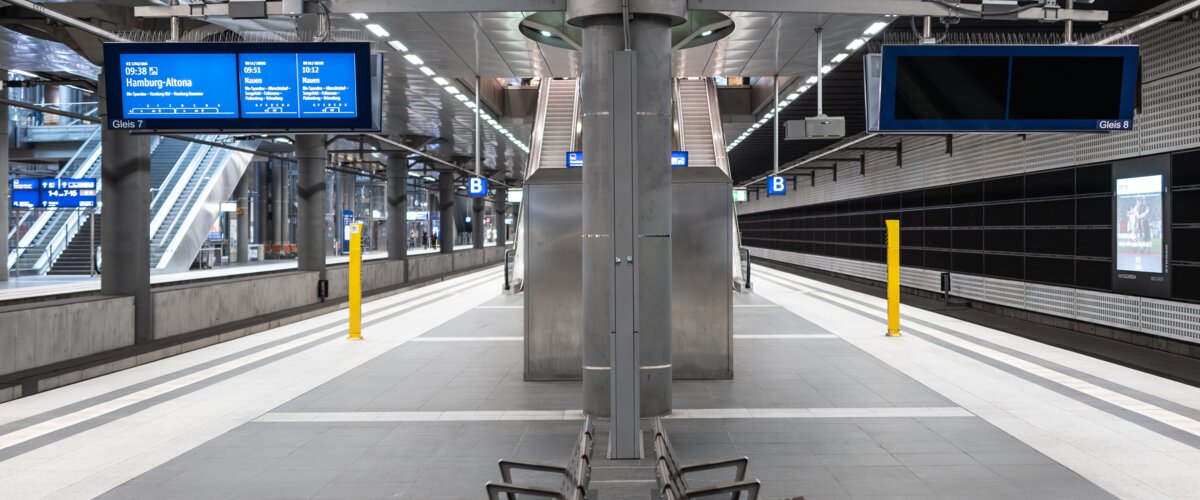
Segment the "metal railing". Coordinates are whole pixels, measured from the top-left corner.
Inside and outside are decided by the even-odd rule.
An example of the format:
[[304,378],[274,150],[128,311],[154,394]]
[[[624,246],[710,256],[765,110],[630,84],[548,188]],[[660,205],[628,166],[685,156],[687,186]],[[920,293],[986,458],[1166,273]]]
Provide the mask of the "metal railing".
[[527,180],[536,169],[540,167],[540,161],[543,145],[543,135],[545,127],[546,114],[550,95],[551,79],[544,79],[540,85],[537,104],[535,112],[534,131],[533,137],[531,143],[531,152],[528,157],[528,163],[524,173]]
[[504,267],[504,290],[508,291],[512,289],[511,284],[515,263],[516,252],[514,248],[505,250]]
[[719,168],[728,175],[730,172],[728,161],[728,156],[725,147],[725,140],[723,132],[723,124],[721,120],[715,80],[711,78],[705,78],[706,85],[705,85],[708,102],[708,110],[712,133],[712,138],[716,163]]

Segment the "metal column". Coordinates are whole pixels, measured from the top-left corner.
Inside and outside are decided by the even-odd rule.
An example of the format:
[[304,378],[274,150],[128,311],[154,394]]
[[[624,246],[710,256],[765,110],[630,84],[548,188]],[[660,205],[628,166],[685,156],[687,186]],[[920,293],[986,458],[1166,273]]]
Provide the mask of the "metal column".
[[387,181],[386,190],[387,216],[387,244],[388,260],[404,260],[407,256],[408,240],[407,217],[407,204],[408,163],[407,154],[392,153],[387,157],[386,171]]
[[440,253],[453,253],[456,237],[455,205],[454,176],[452,171],[445,170],[439,172],[438,178],[439,184],[438,207],[440,214],[438,241]]
[[493,210],[496,220],[495,224],[496,228],[496,246],[505,247],[507,243],[507,226],[506,222],[508,208],[507,205],[507,189],[501,186],[496,189],[493,196]]
[[[287,223],[287,219],[284,202],[284,170],[286,167],[286,162],[273,162],[271,166],[271,179],[273,215],[272,220],[272,242],[276,245],[283,245],[287,242],[284,239],[284,227]],[[297,136],[296,140],[300,141],[300,136]]]
[[485,204],[486,200],[483,198],[471,198],[472,206],[472,218],[471,225],[472,231],[471,235],[472,245],[473,249],[482,249],[484,246],[484,222]]
[[[154,318],[153,303],[150,291],[150,161],[149,135],[130,135],[130,133],[105,127],[102,131],[101,199],[107,219],[101,240],[102,254],[101,294],[134,296],[135,342],[144,343],[154,339]],[[106,106],[103,74],[100,76],[100,109],[103,114]],[[100,122],[107,123],[106,115]]]
[[241,263],[245,263],[249,262],[249,239],[250,229],[249,225],[250,215],[249,198],[248,196],[250,180],[254,173],[253,163],[247,168],[239,182],[236,186],[234,194],[238,209],[237,216],[237,242],[236,244],[237,262]]
[[297,191],[299,196],[297,237],[298,249],[298,269],[302,271],[318,271],[321,279],[325,279],[326,263],[326,194],[325,171],[327,156],[327,149],[324,135],[295,135],[298,174]]
[[[0,249],[0,281],[7,281],[9,277],[8,266],[8,249],[9,215],[8,191],[10,186],[9,177],[9,165],[8,158],[9,137],[8,132],[9,122],[9,108],[7,104],[0,104],[0,121],[4,121],[0,128],[0,235],[5,238],[5,243]],[[0,97],[8,98],[7,85],[0,83],[3,90]],[[6,81],[8,73],[0,69],[0,82]]]
[[641,455],[639,417],[662,415],[671,412],[671,145],[671,26],[686,19],[685,1],[594,1],[574,0],[567,3],[567,21],[583,26],[582,85],[583,150],[589,165],[583,172],[583,358],[584,412],[613,419],[609,442],[609,455],[614,458],[637,458]]

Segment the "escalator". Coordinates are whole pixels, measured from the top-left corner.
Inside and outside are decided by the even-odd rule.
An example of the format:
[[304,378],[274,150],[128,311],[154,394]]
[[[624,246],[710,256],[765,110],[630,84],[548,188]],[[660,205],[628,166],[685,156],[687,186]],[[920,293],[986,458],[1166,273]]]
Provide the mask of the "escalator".
[[[52,275],[91,275],[93,258],[98,256],[98,250],[93,254],[93,248],[99,249],[102,232],[102,218],[100,213],[95,213],[83,220],[82,225],[58,257],[47,274]],[[94,236],[92,230],[92,219],[94,219]]]
[[680,129],[681,149],[688,152],[690,167],[716,167],[729,174],[728,164],[717,104],[715,83],[709,78],[701,79],[678,79],[676,85],[677,121]]

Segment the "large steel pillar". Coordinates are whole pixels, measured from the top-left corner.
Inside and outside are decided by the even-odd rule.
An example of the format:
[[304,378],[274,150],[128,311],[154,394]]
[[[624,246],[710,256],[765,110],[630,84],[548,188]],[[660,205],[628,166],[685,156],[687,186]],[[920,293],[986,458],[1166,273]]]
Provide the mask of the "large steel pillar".
[[387,216],[387,242],[388,260],[404,260],[407,256],[408,240],[407,217],[407,208],[408,160],[407,155],[399,153],[392,153],[387,157],[386,171],[387,181],[386,190]]
[[507,205],[507,188],[500,186],[495,191],[493,198],[493,211],[495,215],[496,239],[496,246],[505,247],[507,242],[507,226],[506,222],[508,208]]
[[671,192],[670,175],[672,74],[670,27],[685,20],[687,3],[681,0],[568,0],[567,21],[583,28],[582,87],[583,150],[588,164],[583,171],[583,359],[584,411],[592,415],[613,418],[609,454],[615,458],[635,458],[639,455],[637,417],[664,415],[671,412]]
[[325,279],[326,269],[326,209],[326,193],[325,170],[327,158],[327,150],[324,135],[298,135],[295,136],[298,171],[297,189],[298,195],[298,217],[297,232],[298,254],[298,269],[302,271],[318,271],[321,279]]
[[454,172],[447,170],[439,171],[438,179],[439,185],[438,206],[440,217],[438,240],[439,249],[441,253],[453,253],[457,233],[455,220],[456,214],[455,207]]
[[475,249],[483,249],[485,237],[484,231],[485,231],[484,225],[485,203],[485,198],[471,198],[472,206],[472,219],[471,223],[472,233],[471,232],[472,246]]
[[255,169],[252,162],[247,168],[239,182],[236,186],[234,194],[238,209],[236,217],[237,223],[237,240],[236,244],[237,262],[242,263],[249,263],[249,238],[250,230],[249,223],[250,217],[249,194],[249,185]]
[[[101,294],[134,296],[135,342],[142,343],[154,340],[154,318],[153,303],[150,291],[150,194],[151,188],[149,135],[137,135],[107,127],[107,115],[102,115],[101,197],[106,221],[101,240]],[[103,114],[106,104],[103,74],[100,76],[100,109]]]
[[[0,237],[4,238],[4,245],[0,246],[0,281],[7,281],[9,276],[8,267],[8,249],[9,215],[8,191],[10,186],[9,177],[9,158],[8,153],[9,141],[8,128],[10,123],[9,116],[9,108],[7,104],[0,104],[0,119],[3,123],[0,127]],[[0,81],[7,81],[7,71],[0,70]],[[4,90],[0,97],[8,98],[7,86],[4,86]]]
[[[286,243],[284,235],[284,228],[288,222],[287,212],[284,201],[285,193],[285,176],[286,162],[273,162],[271,166],[271,180],[273,213],[272,224],[272,242],[276,245],[283,245]],[[301,140],[298,135],[296,141]],[[285,252],[282,248],[280,252]]]

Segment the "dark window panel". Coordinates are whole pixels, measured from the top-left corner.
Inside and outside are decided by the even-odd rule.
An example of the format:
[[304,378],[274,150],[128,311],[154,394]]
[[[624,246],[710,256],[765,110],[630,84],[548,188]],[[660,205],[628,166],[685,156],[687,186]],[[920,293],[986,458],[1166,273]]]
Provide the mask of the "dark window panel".
[[902,206],[902,195],[898,194],[893,194],[883,195],[881,209],[884,210],[899,210]]
[[1112,168],[1111,164],[1104,164],[1092,166],[1076,168],[1076,194],[1085,194],[1112,193],[1113,189]]
[[1025,252],[1030,253],[1065,255],[1075,255],[1074,247],[1075,237],[1073,229],[1056,229],[1054,230],[1025,230]]
[[1024,195],[1024,180],[1022,176],[1009,177],[994,179],[985,181],[984,186],[984,197],[985,201],[1000,201],[1021,199]]
[[906,230],[902,229],[901,234],[902,247],[908,246],[909,247],[924,247],[924,231],[918,230]]
[[1200,185],[1200,150],[1176,154],[1172,156],[1172,177],[1171,181],[1173,186],[1181,186]]
[[983,254],[957,252],[953,254],[953,272],[975,274],[983,274]]
[[929,248],[953,248],[952,243],[952,231],[948,230],[925,230],[925,246]]
[[953,233],[953,248],[957,250],[983,250],[983,230],[955,230]]
[[1070,286],[1074,285],[1074,273],[1075,269],[1074,260],[1070,259],[1026,257],[1026,280],[1047,283]]
[[952,198],[954,204],[978,203],[983,201],[983,181],[954,185],[952,188]]
[[1076,223],[1079,225],[1111,225],[1113,216],[1112,197],[1103,197],[1101,198],[1084,198],[1076,200]]
[[1025,194],[1027,198],[1069,196],[1075,194],[1075,173],[1073,169],[1062,169],[1025,175]]
[[987,230],[985,233],[985,250],[993,252],[1024,252],[1024,231],[1019,229],[1010,229],[1008,230]]
[[1075,200],[1059,200],[1058,201],[1030,202],[1025,204],[1025,224],[1033,226],[1070,226],[1075,225]]
[[902,266],[919,267],[924,267],[923,258],[923,251],[918,249],[903,249],[902,247],[900,257]]
[[[1200,262],[1200,228],[1176,228],[1172,230],[1171,248],[1172,252],[1171,257],[1172,261],[1185,261]],[[1192,286],[1198,286],[1194,282]]]
[[925,250],[925,266],[930,269],[947,271],[951,270],[952,264],[952,254],[949,252]]
[[1000,255],[990,255],[985,255],[985,274],[996,277],[1020,280],[1024,278],[1024,257],[1020,256]]
[[952,209],[946,208],[948,209],[941,209],[925,210],[925,227],[948,227],[952,226]]
[[915,208],[920,208],[924,206],[924,190],[916,190],[914,191],[909,191],[902,194],[902,205],[904,209]]
[[983,206],[970,206],[968,207],[959,207],[953,209],[953,226],[957,228],[962,227],[975,227],[982,226],[983,222]]
[[939,187],[924,189],[925,193],[924,198],[926,207],[938,206],[943,205],[948,205],[953,203],[952,192],[952,188],[948,186]]
[[1113,265],[1111,261],[1100,261],[1076,260],[1076,285],[1080,287],[1101,290],[1111,290],[1112,286],[1111,282],[1113,270]]
[[1172,297],[1178,299],[1193,301],[1200,301],[1200,286],[1196,286],[1196,283],[1200,282],[1200,268],[1196,267],[1175,266],[1171,266],[1172,278]]
[[[1191,224],[1200,223],[1200,191],[1171,192],[1172,218],[1172,222],[1178,224]],[[1200,171],[1200,164],[1196,167]]]
[[1080,256],[1111,258],[1113,248],[1112,231],[1108,229],[1076,229],[1076,254]]
[[987,205],[984,209],[984,221],[986,226],[1019,226],[1024,224],[1024,203],[1008,203],[1010,204],[992,205]]
[[901,228],[910,227],[924,227],[924,211],[920,210],[909,210],[901,213]]

